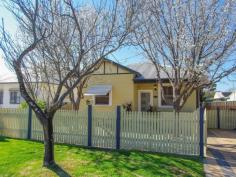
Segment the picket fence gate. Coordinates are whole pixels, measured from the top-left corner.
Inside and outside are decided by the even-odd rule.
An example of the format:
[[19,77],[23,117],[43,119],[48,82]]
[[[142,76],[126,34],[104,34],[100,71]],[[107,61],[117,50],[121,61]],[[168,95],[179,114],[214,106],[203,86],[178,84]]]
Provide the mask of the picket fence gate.
[[[203,125],[204,121],[198,110],[194,112],[180,112],[178,115],[173,112],[127,112],[123,110],[118,106],[116,111],[108,112],[100,112],[93,109],[90,105],[86,111],[78,111],[58,110],[53,121],[54,125],[54,138],[55,142],[102,148],[146,151],[190,155],[203,155],[204,138],[203,133],[204,129]],[[43,141],[43,133],[41,125],[33,112],[31,120],[27,110],[13,109],[0,109],[0,135],[17,138],[28,139]]]

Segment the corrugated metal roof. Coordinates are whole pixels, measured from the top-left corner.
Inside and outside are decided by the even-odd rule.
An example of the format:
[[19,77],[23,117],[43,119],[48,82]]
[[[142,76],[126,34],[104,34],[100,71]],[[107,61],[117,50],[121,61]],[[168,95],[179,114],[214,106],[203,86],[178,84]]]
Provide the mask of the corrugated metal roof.
[[2,75],[1,73],[0,78],[0,83],[14,83],[18,82],[16,75],[10,74],[6,75]]
[[[152,63],[146,62],[145,63],[141,63],[133,64],[129,65],[128,67],[140,73],[143,76],[139,76],[141,77],[136,78],[137,80],[142,79],[157,79],[157,72],[155,67]],[[165,72],[161,71],[160,72],[160,76],[163,80],[164,79],[168,78]],[[169,69],[171,68],[166,68]]]

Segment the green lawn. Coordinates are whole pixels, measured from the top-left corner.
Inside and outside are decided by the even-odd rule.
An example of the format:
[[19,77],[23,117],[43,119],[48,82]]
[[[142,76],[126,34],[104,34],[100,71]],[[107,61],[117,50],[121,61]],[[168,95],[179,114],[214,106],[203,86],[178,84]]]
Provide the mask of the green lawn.
[[134,176],[138,177],[149,176],[147,177],[156,176],[203,176],[203,164],[197,159],[180,156],[138,152],[134,151],[122,151],[118,152],[114,151],[106,151],[94,149],[88,149],[74,146],[62,145],[55,145],[55,156],[58,166],[50,170],[46,168],[42,167],[43,151],[43,144],[38,142],[13,139],[0,137],[0,176],[29,176],[36,177],[61,176],[83,176],[87,177],[118,176],[127,176],[125,177]]

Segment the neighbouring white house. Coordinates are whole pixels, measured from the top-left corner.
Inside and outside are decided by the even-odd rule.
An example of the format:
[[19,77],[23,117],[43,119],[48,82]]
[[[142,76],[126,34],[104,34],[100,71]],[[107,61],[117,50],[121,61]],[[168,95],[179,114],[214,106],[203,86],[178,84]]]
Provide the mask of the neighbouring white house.
[[226,101],[236,101],[236,90],[232,92],[231,93],[228,97],[230,98]]
[[20,102],[23,101],[23,100],[20,95],[19,87],[17,79],[15,74],[8,69],[5,64],[3,59],[2,59],[0,55],[0,108],[15,108],[19,107]]
[[0,108],[15,108],[19,107],[20,103],[24,100],[21,97],[19,89],[19,85],[15,76],[13,75],[6,75],[4,76],[0,75]]
[[235,91],[229,92],[223,92],[217,91],[214,96],[214,101],[236,101],[236,89]]

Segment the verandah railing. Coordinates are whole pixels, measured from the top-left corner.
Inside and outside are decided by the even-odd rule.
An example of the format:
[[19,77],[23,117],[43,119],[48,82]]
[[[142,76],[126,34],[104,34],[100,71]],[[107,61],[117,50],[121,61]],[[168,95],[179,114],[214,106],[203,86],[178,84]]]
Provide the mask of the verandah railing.
[[[199,155],[202,150],[203,142],[203,128],[201,131],[199,111],[191,112],[180,112],[178,116],[171,112],[126,112],[117,107],[117,110],[112,112],[101,112],[94,110],[89,106],[88,110],[84,111],[71,111],[59,110],[56,114],[54,120],[54,138],[56,142],[103,148],[118,149],[132,149],[146,151],[169,153],[189,155]],[[27,110],[13,109],[0,109],[0,135],[18,138],[38,140],[43,141],[43,136],[42,127],[34,114],[30,117]],[[29,121],[31,117],[32,121]]]

